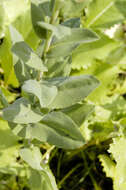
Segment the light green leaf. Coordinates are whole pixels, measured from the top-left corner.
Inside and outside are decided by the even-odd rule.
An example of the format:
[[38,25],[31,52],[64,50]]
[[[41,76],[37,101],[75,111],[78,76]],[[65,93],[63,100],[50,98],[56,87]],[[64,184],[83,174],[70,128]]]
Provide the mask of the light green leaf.
[[111,52],[115,50],[116,48],[120,48],[121,44],[122,45],[118,40],[118,42],[112,39],[111,39],[107,36],[103,34],[99,33],[100,39],[95,42],[80,45],[73,53],[72,56],[72,68],[74,69],[78,69],[78,70],[82,68],[87,69],[92,66],[93,68],[94,64],[94,60],[97,59],[104,60],[102,59],[107,59],[107,58],[110,53],[111,56]]
[[71,118],[61,112],[52,112],[48,114],[43,118],[42,123],[39,123],[32,126],[30,130],[31,136],[33,138],[35,138],[43,142],[47,142],[50,144],[56,145],[58,147],[68,149],[73,149],[81,147],[85,143],[84,139],[79,130],[77,125],[73,122]]
[[103,166],[103,170],[105,171],[107,177],[109,177],[113,178],[114,177],[115,169],[116,164],[110,159],[111,158],[106,155],[100,155],[98,156],[102,166]]
[[84,98],[88,96],[93,90],[99,86],[99,81],[95,78],[93,76],[87,75],[80,75],[82,76],[70,77],[66,77],[50,79],[49,82],[50,82],[54,85],[56,85],[58,89],[58,93],[54,100],[50,106],[52,108],[64,108],[72,105],[83,100],[84,100]]
[[13,45],[12,50],[13,53],[18,56],[18,58],[30,67],[35,69],[38,70],[43,71],[47,71],[46,67],[44,66],[42,61],[32,50],[26,43],[22,41],[23,42],[18,42]]
[[18,169],[21,169],[21,165],[18,165],[20,164],[16,162],[16,158],[20,155],[18,153],[20,146],[18,143],[19,138],[15,136],[10,129],[6,121],[0,119],[0,172],[8,174],[13,174],[17,175],[18,171]]
[[3,6],[1,2],[0,4],[0,40],[4,35],[4,29],[5,15],[5,11]]
[[99,39],[97,34],[96,33],[91,31],[91,30],[80,28],[73,28],[72,30],[71,28],[71,33],[58,40],[55,40],[51,47],[50,48],[48,52],[47,57],[51,57],[53,58],[61,56],[66,56],[72,53],[72,52],[79,44],[93,42]]
[[[4,73],[4,79],[6,84],[10,84],[14,86],[14,87],[18,87],[19,85],[14,73],[13,63],[13,59],[11,51],[11,45],[12,45],[11,41],[12,41],[10,33],[8,27],[11,24],[16,27],[17,30],[22,34],[24,38],[33,49],[36,49],[36,47],[38,43],[38,39],[35,34],[32,27],[30,11],[30,0],[18,0],[18,10],[17,7],[17,1],[15,0],[6,0],[8,1],[1,0],[0,5],[1,3],[0,7],[2,6],[4,10],[4,15],[1,17],[4,18],[4,24],[2,34],[4,34],[5,37],[3,43],[0,48],[0,59]],[[1,14],[3,13],[0,10]],[[27,31],[26,29],[27,26]]]
[[27,162],[28,165],[32,167],[31,168],[35,169],[40,171],[41,170],[43,169],[41,165],[42,157],[40,151],[38,147],[32,147],[30,148],[22,148],[20,151],[20,155],[25,162]]
[[11,41],[9,29],[6,29],[5,33],[4,33],[6,37],[6,40],[4,39],[3,43],[0,48],[0,60],[2,68],[4,71],[4,78],[5,84],[13,84],[14,87],[18,87],[18,82],[14,73],[13,62],[13,58],[11,52]]
[[110,146],[109,152],[111,153],[114,158],[116,162],[115,171],[113,175],[113,178],[114,190],[124,190],[126,187],[126,161],[125,163],[126,155],[125,149],[126,145],[126,139],[123,137],[118,137],[114,139],[113,138],[113,142]]
[[8,108],[3,109],[3,113],[2,116],[5,120],[16,123],[25,124],[31,123],[35,123],[41,120],[42,119],[42,115],[39,114],[41,113],[36,113],[35,110],[32,109],[31,106],[27,100],[23,98],[21,98],[17,100],[12,104],[7,107]]
[[[115,24],[119,23],[124,20],[124,17],[122,13],[121,15],[121,11],[118,8],[118,2],[121,0],[95,0],[90,3],[90,4],[87,11],[87,17],[85,25],[87,27],[104,28],[108,28],[114,25]],[[122,1],[122,6],[121,8],[126,6],[126,1]]]
[[39,82],[35,80],[30,80],[26,81],[22,87],[22,90],[27,93],[30,93],[34,95],[39,99],[41,107],[48,107],[53,101],[57,94],[57,87],[52,85],[52,86],[47,82],[41,81],[43,82]]
[[80,0],[82,1],[76,0],[68,0],[66,1],[64,0],[63,5],[61,11],[61,15],[65,18],[80,17],[82,13],[82,12],[86,6],[87,6],[90,1],[91,0]]

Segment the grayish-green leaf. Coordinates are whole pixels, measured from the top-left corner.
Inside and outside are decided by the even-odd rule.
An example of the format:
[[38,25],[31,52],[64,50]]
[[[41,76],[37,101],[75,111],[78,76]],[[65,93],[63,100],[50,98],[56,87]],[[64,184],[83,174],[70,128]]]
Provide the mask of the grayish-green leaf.
[[71,56],[68,56],[68,57],[56,59],[48,59],[46,64],[48,71],[49,72],[44,73],[45,77],[49,78],[58,77],[65,77],[70,75],[71,70],[71,66],[72,60]]
[[85,141],[78,128],[78,127],[70,117],[61,112],[52,112],[48,114],[43,118],[42,123],[34,124],[29,128],[31,136],[34,140],[34,138],[39,140],[43,142],[47,142],[50,144],[56,145],[58,147],[68,149],[73,149],[81,147],[84,143],[85,145]]
[[0,90],[0,101],[4,107],[7,107],[8,105],[8,100],[7,102],[6,98],[3,93],[1,89]]
[[2,117],[6,120],[11,122],[23,124],[34,123],[38,122],[42,119],[42,115],[39,115],[41,114],[34,112],[36,111],[32,109],[31,106],[27,100],[23,98],[21,98],[17,100],[12,104],[7,107],[8,108],[3,109],[3,112]]
[[53,57],[51,58],[62,56],[66,56],[72,53],[73,50],[80,44],[86,43],[93,42],[99,39],[97,34],[96,33],[91,31],[91,30],[80,28],[72,28],[70,34],[66,35],[62,38],[58,40],[55,40],[50,48],[48,53],[47,56],[48,57]]
[[38,22],[38,25],[42,28],[46,30],[47,30],[51,31],[53,35],[57,37],[57,39],[60,39],[67,35],[71,35],[71,31],[70,28],[67,27],[62,25],[57,25],[57,26],[46,23],[41,21],[42,22]]
[[68,19],[61,23],[61,25],[63,25],[67,27],[74,28],[79,28],[81,23],[80,20],[79,16],[78,18],[74,18]]
[[18,80],[21,85],[22,83],[23,85],[24,81],[31,79],[33,79],[37,77],[38,73],[37,71],[30,67],[26,64],[23,63],[25,62],[23,62],[19,60],[18,60],[16,64],[14,66],[15,73]]
[[76,104],[70,107],[66,108],[62,110],[61,111],[66,114],[70,117],[71,117],[72,120],[80,127],[83,123],[84,121],[91,112],[92,114],[93,109],[94,111],[94,106],[85,102],[86,103],[80,104]]
[[30,93],[34,95],[39,99],[41,107],[48,107],[52,102],[56,96],[57,94],[57,87],[52,85],[52,86],[47,82],[39,82],[35,80],[29,80],[25,82],[22,88],[23,91],[27,93]]
[[30,175],[29,182],[31,190],[58,190],[57,186],[56,185],[55,179],[48,165],[41,165],[43,166],[43,170],[42,171],[38,171],[31,169],[30,170]]
[[42,61],[37,54],[35,54],[32,50],[26,43],[22,41],[23,42],[18,42],[13,45],[12,50],[13,53],[18,56],[18,58],[30,67],[35,69],[38,70],[43,71],[47,71],[47,68],[44,66]]
[[57,131],[61,132],[62,134],[62,131],[65,135],[65,133],[72,138],[77,140],[84,141],[84,139],[79,130],[77,127],[77,126],[72,119],[65,114],[59,111],[57,112],[53,112],[49,113],[43,117],[42,121],[41,122],[48,126],[49,126]]
[[40,1],[40,2],[37,0],[32,0],[31,3],[31,11],[32,23],[35,31],[38,36],[43,39],[46,39],[47,31],[43,28],[41,28],[38,24],[38,22],[42,22],[40,21],[44,22],[46,17],[50,17],[51,15],[50,6],[50,2],[48,1]]
[[11,25],[9,27],[11,38],[12,44],[15,44],[17,42],[24,41],[24,40],[22,36],[16,29],[16,28]]
[[71,77],[66,77],[50,79],[49,82],[50,82],[54,85],[56,85],[58,89],[58,93],[54,100],[50,106],[52,108],[64,108],[72,105],[77,103],[81,101],[90,94],[93,90],[99,86],[99,81],[95,78],[93,76],[87,75],[79,75],[81,76]]

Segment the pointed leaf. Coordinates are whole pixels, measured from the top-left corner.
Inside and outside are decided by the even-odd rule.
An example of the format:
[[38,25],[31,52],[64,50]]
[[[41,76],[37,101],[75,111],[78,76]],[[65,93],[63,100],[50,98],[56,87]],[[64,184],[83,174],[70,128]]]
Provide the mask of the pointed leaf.
[[93,76],[87,75],[80,75],[82,76],[72,77],[66,77],[50,79],[50,82],[54,85],[56,85],[58,89],[58,93],[54,100],[50,106],[52,108],[64,108],[72,105],[77,103],[81,101],[90,94],[93,90],[99,86],[99,81],[95,78]]
[[47,11],[49,14],[49,5],[48,7],[48,11],[46,10],[45,12],[45,6],[43,6],[49,2],[45,2],[39,3],[39,1],[37,0],[32,0],[31,3],[31,12],[32,22],[34,29],[36,33],[40,38],[45,39],[46,37],[47,32],[44,28],[42,29],[37,23],[41,21],[44,21]]
[[46,67],[43,65],[42,61],[32,50],[26,43],[22,41],[23,42],[18,42],[13,45],[12,50],[13,53],[18,56],[18,58],[30,67],[31,67],[37,70],[43,71],[47,71]]
[[17,100],[12,104],[8,106],[8,107],[3,110],[3,112],[2,116],[5,120],[16,123],[25,124],[31,123],[35,123],[41,120],[42,119],[42,115],[39,114],[34,111],[31,107],[31,106],[27,100],[23,98],[21,98]]
[[29,165],[34,169],[38,170],[42,170],[42,168],[40,164],[41,164],[42,159],[40,151],[38,147],[33,147],[31,148],[22,148],[20,151],[20,155],[24,161],[28,163],[28,165]]
[[58,26],[53,25],[40,21],[42,22],[38,22],[38,26],[39,26],[44,29],[48,31],[48,30],[53,32],[51,33],[58,38],[56,39],[60,39],[67,35],[70,35],[71,33],[71,32],[70,28],[66,27],[62,25],[58,25]]
[[96,33],[91,31],[91,30],[80,28],[73,28],[72,30],[71,28],[71,33],[70,33],[67,35],[66,35],[62,38],[58,40],[55,40],[51,47],[50,47],[49,51],[47,55],[47,57],[51,57],[66,56],[72,53],[72,52],[79,44],[92,42],[97,40],[99,39]]
[[39,99],[41,107],[48,107],[52,102],[56,96],[57,94],[57,87],[52,85],[52,86],[47,82],[48,83],[44,82],[46,83],[42,82],[39,82],[35,80],[29,80],[27,81],[26,81],[22,87],[22,90],[27,93],[30,93],[34,95]]
[[88,116],[94,109],[94,105],[89,104],[85,102],[86,103],[80,104],[76,104],[67,108],[66,108],[62,110],[61,111],[66,114],[70,117],[71,117],[72,120],[80,127],[83,123],[84,121]]
[[56,145],[58,147],[68,149],[73,149],[78,148],[85,144],[85,141],[79,130],[77,125],[72,121],[73,120],[61,112],[53,112],[48,114],[43,118],[42,123],[40,123],[33,125],[32,126],[30,130],[31,137],[34,138],[35,138],[43,142],[47,142],[50,144]]

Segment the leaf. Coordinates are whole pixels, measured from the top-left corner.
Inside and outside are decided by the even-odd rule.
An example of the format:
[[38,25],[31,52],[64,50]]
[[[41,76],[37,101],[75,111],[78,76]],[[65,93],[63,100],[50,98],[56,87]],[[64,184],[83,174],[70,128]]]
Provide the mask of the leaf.
[[10,33],[8,29],[7,28],[4,34],[6,37],[5,36],[4,41],[0,49],[0,60],[2,68],[4,71],[4,78],[5,84],[13,84],[14,87],[18,87],[18,82],[14,73],[13,62],[13,58],[11,52],[11,46]]
[[79,130],[77,126],[72,120],[72,119],[67,116],[61,112],[52,112],[44,116],[42,123],[39,123],[32,126],[30,130],[31,136],[33,139],[35,138],[43,142],[47,142],[50,144],[56,145],[58,147],[68,149],[73,149],[81,147],[85,143],[84,139]]
[[[124,16],[121,13],[117,7],[117,4],[118,0],[95,0],[90,3],[90,4],[87,11],[87,17],[85,25],[86,27],[101,28],[108,28],[114,25],[123,21],[124,20]],[[125,6],[126,1],[125,3],[123,0],[123,6]]]
[[68,19],[61,23],[61,25],[72,28],[80,28],[80,26],[81,22],[79,17],[77,18],[72,18]]
[[48,52],[47,57],[52,58],[62,56],[66,56],[72,53],[72,52],[79,44],[93,42],[99,39],[98,38],[98,37],[96,33],[91,31],[91,30],[80,28],[73,28],[72,30],[71,28],[71,33],[58,40],[55,40],[51,47],[50,48]]
[[68,57],[56,59],[48,59],[46,64],[48,71],[49,72],[44,73],[45,78],[49,78],[60,77],[65,77],[70,75],[71,70],[71,66],[72,60],[71,56],[68,56]]
[[47,71],[46,67],[43,65],[42,61],[32,50],[25,42],[18,42],[14,44],[12,48],[12,52],[16,55],[18,56],[18,58],[30,67],[35,69],[38,70],[43,71]]
[[70,35],[71,33],[70,27],[69,29],[68,27],[61,25],[57,25],[57,26],[43,22],[41,21],[42,22],[38,22],[38,26],[39,26],[43,29],[48,30],[46,31],[51,31],[54,36],[56,36],[57,39],[60,39],[67,35]]
[[5,120],[16,123],[22,124],[35,123],[41,120],[42,119],[42,115],[39,114],[35,112],[36,111],[32,109],[31,106],[27,100],[23,98],[21,98],[17,100],[12,104],[7,107],[8,108],[3,109],[3,113],[2,116]]
[[0,90],[0,101],[4,107],[7,107],[8,105],[8,100],[7,102],[6,98],[3,93],[1,89]]
[[[110,99],[110,97],[114,92],[115,94],[114,89],[117,87],[115,86],[114,88],[115,79],[119,71],[118,65],[114,64],[108,64],[108,63],[97,60],[91,63],[87,69],[83,70],[79,71],[81,72],[76,72],[72,74],[74,75],[78,75],[87,74],[94,75],[100,81],[101,85],[93,92],[89,95],[87,99],[95,103],[100,104],[107,103]],[[110,96],[109,95],[110,93]]]
[[11,25],[10,24],[9,29],[11,38],[12,44],[16,44],[14,43],[22,41],[24,40],[22,35],[16,30],[16,28]]
[[61,11],[61,15],[66,19],[66,18],[79,17],[82,15],[82,12],[86,6],[87,6],[90,1],[91,0],[80,0],[82,1],[76,0],[71,1],[73,0],[66,0],[68,1],[64,1],[63,4]]
[[116,164],[106,155],[100,155],[98,156],[101,163],[103,167],[103,169],[105,172],[107,177],[109,177],[113,178],[115,171],[115,166]]
[[58,89],[58,93],[54,100],[50,106],[52,108],[64,108],[72,105],[77,103],[81,101],[90,94],[93,90],[99,86],[99,81],[95,78],[93,76],[87,75],[80,75],[82,76],[72,77],[64,77],[51,79],[48,81],[54,85],[56,85]]
[[40,190],[44,189],[49,190],[58,190],[58,189],[56,185],[55,179],[49,167],[50,166],[45,165],[45,167],[43,164],[44,170],[40,172],[32,169],[30,171],[30,175],[29,182],[31,190]]
[[14,66],[15,73],[18,80],[20,84],[23,84],[24,82],[25,81],[36,78],[38,76],[38,72],[33,69],[27,65],[22,62],[23,61],[18,60]]
[[3,33],[4,29],[5,15],[5,13],[3,5],[0,3],[0,40],[4,35],[4,31]]
[[48,107],[53,101],[57,94],[57,87],[52,85],[52,86],[47,82],[39,82],[35,80],[30,80],[26,81],[22,87],[22,90],[27,93],[30,93],[34,95],[39,99],[41,107]]
[[[52,112],[48,114],[43,117],[42,122],[43,123],[46,125],[47,125],[57,130],[57,131],[62,130],[60,131],[68,134],[68,135],[77,140],[81,140],[82,141],[84,140],[83,137],[80,132],[77,128],[77,125],[75,124],[71,118],[70,118],[65,114],[61,112]],[[60,125],[60,130],[59,128]]]
[[1,119],[0,120],[0,172],[7,174],[13,174],[17,175],[18,171],[18,169],[20,170],[22,166],[18,163],[16,161],[16,157],[20,156],[19,155],[18,153],[20,146],[18,143],[18,137],[13,134],[8,125],[7,122]]
[[46,31],[43,27],[43,30],[38,24],[38,22],[43,21],[44,23],[45,17],[46,16],[50,13],[49,5],[49,3],[47,8],[47,5],[45,9],[45,4],[46,6],[48,2],[43,2],[42,0],[42,3],[38,3],[40,2],[36,0],[32,0],[31,3],[31,12],[32,22],[34,29],[36,33],[40,38],[45,39],[46,37],[47,32]]
[[20,155],[25,162],[27,162],[28,165],[32,167],[31,168],[41,171],[40,170],[44,169],[41,167],[41,165],[42,157],[40,151],[38,147],[33,147],[31,148],[22,148],[20,151]]
[[113,178],[114,190],[124,190],[126,187],[126,174],[125,176],[126,170],[126,165],[125,161],[126,155],[125,151],[126,143],[126,139],[123,137],[118,137],[113,139],[113,143],[110,146],[109,152],[112,154],[116,162],[115,171],[113,175],[114,175]]
[[[1,4],[3,7],[4,11],[4,15],[2,16],[4,19],[4,24],[2,34],[4,34],[5,37],[0,49],[0,58],[3,70],[4,70],[4,79],[6,84],[10,84],[14,86],[14,87],[18,87],[19,85],[14,73],[13,63],[13,59],[11,51],[11,41],[12,41],[9,29],[8,28],[9,25],[13,23],[13,25],[23,36],[24,40],[26,40],[30,46],[34,49],[35,49],[38,43],[38,39],[35,34],[32,27],[30,12],[30,1],[20,0],[18,0],[18,10],[17,7],[16,0],[12,0],[8,1],[1,0]],[[14,34],[13,36],[16,34],[12,33]],[[27,26],[27,31],[26,29]]]
[[94,106],[85,102],[86,103],[80,104],[76,104],[72,106],[61,110],[61,111],[70,117],[71,117],[71,118],[79,127],[83,124],[84,120],[89,116],[87,115],[90,115],[94,109]]
[[117,48],[121,48],[119,47],[123,45],[118,41],[118,42],[101,33],[98,33],[100,39],[94,42],[80,45],[73,53],[72,56],[72,68],[80,70],[82,68],[84,68],[86,70],[92,66],[92,67],[95,66],[94,61],[96,59],[103,60],[107,59],[107,58],[110,53],[111,56],[111,52],[115,50]]

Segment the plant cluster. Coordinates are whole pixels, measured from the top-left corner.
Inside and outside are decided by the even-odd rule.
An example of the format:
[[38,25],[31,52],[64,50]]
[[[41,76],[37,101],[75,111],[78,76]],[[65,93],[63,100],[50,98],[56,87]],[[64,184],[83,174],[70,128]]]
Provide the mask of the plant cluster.
[[[113,190],[123,190],[126,188],[125,151],[126,139],[125,135],[126,115],[126,58],[125,54],[126,46],[125,25],[126,15],[125,11],[126,5],[126,0],[30,0],[26,1],[19,0],[19,8],[14,14],[15,6],[15,0],[6,1],[2,0],[0,4],[0,65],[0,133],[0,188],[3,190],[23,190],[27,189],[34,190],[83,189],[92,189],[99,190],[107,188],[101,185],[105,180],[105,174],[101,172],[100,163],[107,177],[113,179]],[[86,184],[91,181],[91,185]]]

